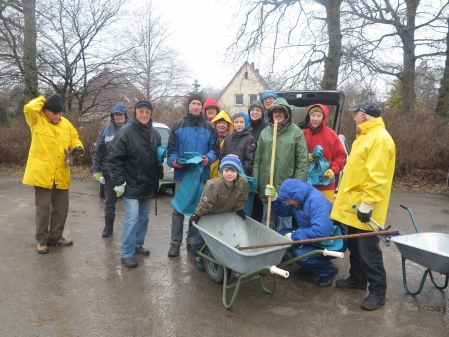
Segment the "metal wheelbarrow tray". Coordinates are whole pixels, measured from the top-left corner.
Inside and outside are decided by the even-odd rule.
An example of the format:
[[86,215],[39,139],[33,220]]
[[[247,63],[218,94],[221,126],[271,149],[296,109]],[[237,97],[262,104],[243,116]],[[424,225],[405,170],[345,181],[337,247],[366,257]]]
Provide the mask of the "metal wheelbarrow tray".
[[[282,263],[280,263],[289,245],[254,249],[241,251],[237,247],[271,243],[286,242],[290,240],[267,227],[248,217],[243,221],[238,215],[231,213],[221,213],[202,217],[198,224],[193,224],[200,232],[206,244],[198,251],[198,255],[203,257],[206,271],[209,277],[216,283],[223,283],[222,301],[225,308],[230,309],[235,301],[242,284],[257,280],[265,293],[272,294],[276,292],[278,276],[289,277],[289,272],[275,267],[279,264],[280,268],[315,254],[323,254],[324,250],[316,250]],[[274,278],[273,286],[270,290],[264,286],[261,275],[265,270],[270,270]],[[236,283],[227,284],[231,270],[242,274]],[[226,290],[235,288],[231,300],[227,301]]]
[[[432,282],[436,288],[443,290],[448,287],[449,279],[449,234],[437,233],[416,233],[418,234],[404,235],[391,238],[402,255],[402,260],[403,282],[405,290],[412,295],[418,295],[422,290],[428,274]],[[405,267],[406,258],[426,268],[419,287],[417,291],[415,292],[410,291],[407,285],[406,272],[406,265]],[[438,285],[435,281],[432,272],[433,271],[446,275],[445,282],[443,286]]]

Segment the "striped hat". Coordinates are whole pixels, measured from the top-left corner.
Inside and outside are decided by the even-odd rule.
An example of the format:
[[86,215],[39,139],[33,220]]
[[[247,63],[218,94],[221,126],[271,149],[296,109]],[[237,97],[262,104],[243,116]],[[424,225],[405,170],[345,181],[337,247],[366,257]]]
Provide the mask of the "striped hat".
[[219,170],[221,173],[224,169],[225,168],[230,168],[237,172],[238,173],[240,173],[242,168],[241,161],[240,161],[238,156],[231,154],[226,156],[221,160]]

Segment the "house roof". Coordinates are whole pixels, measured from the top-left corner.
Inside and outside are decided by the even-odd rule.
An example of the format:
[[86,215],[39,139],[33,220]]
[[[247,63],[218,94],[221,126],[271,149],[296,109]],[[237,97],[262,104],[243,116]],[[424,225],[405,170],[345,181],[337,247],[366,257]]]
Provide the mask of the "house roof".
[[268,88],[268,84],[267,83],[259,73],[259,71],[254,68],[254,63],[250,63],[247,61],[245,61],[239,69],[228,83],[225,88],[220,95],[217,101],[218,101],[225,92],[227,88],[228,88],[245,66],[248,66],[254,73],[258,79],[262,84],[266,88]]

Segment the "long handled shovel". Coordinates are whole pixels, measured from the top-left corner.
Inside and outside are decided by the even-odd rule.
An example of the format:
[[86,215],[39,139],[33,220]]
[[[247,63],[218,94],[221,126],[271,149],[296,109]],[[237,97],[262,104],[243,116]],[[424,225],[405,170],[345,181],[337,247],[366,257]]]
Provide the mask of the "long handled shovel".
[[[274,163],[275,164],[276,145],[277,137],[277,127],[278,123],[276,119],[274,119],[273,134],[272,148],[271,159],[270,175],[269,182],[270,185],[273,185]],[[271,207],[271,196],[268,196],[268,204],[266,221],[266,225],[268,228],[270,223]]]
[[398,230],[384,230],[386,231],[378,232],[380,231],[374,232],[363,233],[344,235],[327,237],[311,239],[294,241],[290,241],[274,243],[263,244],[250,246],[246,246],[242,247],[236,246],[235,248],[239,250],[244,250],[260,248],[272,247],[288,245],[307,244],[325,241],[340,239],[348,239],[362,237],[382,235],[392,235],[400,233]]

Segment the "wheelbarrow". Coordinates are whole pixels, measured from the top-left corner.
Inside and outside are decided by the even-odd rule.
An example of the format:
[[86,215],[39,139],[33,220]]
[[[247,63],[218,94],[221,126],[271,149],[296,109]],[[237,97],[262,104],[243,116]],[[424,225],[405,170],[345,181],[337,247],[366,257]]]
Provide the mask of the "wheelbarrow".
[[[402,263],[403,281],[404,287],[408,294],[413,295],[417,295],[421,293],[426,279],[429,274],[431,281],[437,289],[443,290],[447,288],[449,281],[449,234],[439,233],[420,233],[412,212],[407,206],[399,205],[408,211],[411,217],[414,226],[417,234],[405,235],[394,237],[392,239],[402,256]],[[415,292],[410,291],[407,285],[406,267],[405,263],[407,259],[427,268],[424,273],[418,290]],[[443,286],[438,285],[434,280],[433,271],[445,275],[445,282]]]
[[[238,250],[238,246],[250,246],[260,244],[266,244],[291,241],[281,235],[256,221],[248,217],[244,221],[237,214],[221,213],[202,217],[198,224],[193,224],[201,233],[206,244],[197,252],[203,258],[206,272],[211,280],[217,283],[223,284],[222,300],[224,308],[229,309],[234,305],[242,284],[258,280],[257,281],[265,293],[274,294],[277,288],[278,276],[289,277],[289,272],[280,268],[316,254],[321,254],[343,258],[344,253],[318,249],[284,262],[280,263],[286,251],[291,245],[263,248],[250,249],[243,251]],[[274,278],[272,287],[268,288],[264,285],[262,273],[266,270],[270,271]],[[241,275],[235,283],[228,283],[231,270]],[[234,289],[231,300],[227,302],[227,293],[229,289]]]

